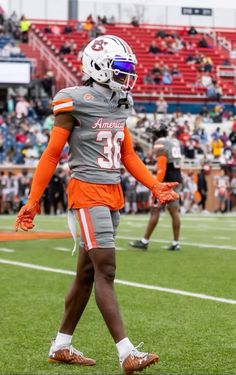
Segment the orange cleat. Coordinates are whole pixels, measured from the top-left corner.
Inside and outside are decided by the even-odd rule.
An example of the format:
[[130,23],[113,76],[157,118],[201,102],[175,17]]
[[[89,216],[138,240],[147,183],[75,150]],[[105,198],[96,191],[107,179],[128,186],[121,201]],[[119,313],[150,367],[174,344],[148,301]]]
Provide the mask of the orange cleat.
[[56,350],[53,350],[53,344],[50,350],[48,358],[48,362],[53,362],[69,364],[76,365],[88,366],[92,366],[96,364],[96,361],[92,359],[88,358],[85,357],[82,352],[79,351],[75,349],[72,345],[68,346],[63,346]]
[[149,366],[158,362],[159,358],[159,356],[155,354],[140,352],[137,349],[144,343],[140,343],[137,347],[133,349],[129,355],[125,359],[121,365],[121,366],[123,370],[126,375],[132,375],[133,373],[141,371]]

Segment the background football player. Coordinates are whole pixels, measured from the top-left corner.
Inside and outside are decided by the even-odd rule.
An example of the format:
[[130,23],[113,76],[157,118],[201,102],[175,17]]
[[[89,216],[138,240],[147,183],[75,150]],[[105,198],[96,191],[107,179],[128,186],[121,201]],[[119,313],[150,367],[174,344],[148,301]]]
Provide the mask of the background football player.
[[[173,134],[172,136],[168,135],[168,126],[164,123],[160,123],[153,132],[154,136],[156,140],[153,151],[157,158],[157,179],[161,182],[169,182],[174,181],[181,182],[181,153],[180,144]],[[149,240],[159,220],[161,208],[160,202],[155,202],[154,198],[149,220],[143,238],[140,240],[130,242],[130,246],[144,250],[147,250],[148,246]],[[172,219],[173,239],[171,246],[167,249],[172,250],[179,250],[180,248],[179,240],[180,228],[179,203],[179,198],[169,203],[167,206]],[[178,192],[180,188],[179,186],[175,188]]]

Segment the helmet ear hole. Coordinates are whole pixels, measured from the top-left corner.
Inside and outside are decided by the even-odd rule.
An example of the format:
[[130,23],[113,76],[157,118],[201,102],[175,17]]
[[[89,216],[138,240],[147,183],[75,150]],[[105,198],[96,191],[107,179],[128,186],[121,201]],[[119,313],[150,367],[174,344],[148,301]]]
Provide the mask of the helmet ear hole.
[[100,70],[102,69],[95,63],[94,65],[95,69],[99,71]]

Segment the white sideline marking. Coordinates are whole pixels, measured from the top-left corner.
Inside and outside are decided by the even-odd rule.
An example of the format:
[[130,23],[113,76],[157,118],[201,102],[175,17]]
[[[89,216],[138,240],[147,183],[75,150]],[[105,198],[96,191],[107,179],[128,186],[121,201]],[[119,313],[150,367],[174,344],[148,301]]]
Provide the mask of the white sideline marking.
[[[236,251],[236,247],[225,245],[208,244],[200,243],[189,242],[181,241],[181,238],[180,241],[181,245],[191,246],[192,247],[207,248],[211,248],[227,250],[231,250]],[[136,237],[118,236],[117,235],[117,239],[133,240],[137,240],[137,238]],[[153,239],[149,242],[162,243],[170,243],[170,241],[166,240],[157,240]]]
[[8,253],[12,253],[16,251],[15,250],[8,248],[1,247],[0,250],[0,251]]
[[[122,280],[116,279],[115,283],[123,285],[130,286],[138,288],[153,290],[179,295],[187,296],[206,300],[210,300],[218,302],[236,305],[236,300],[217,297],[212,296],[198,293],[194,293],[176,289],[166,288],[161,287],[152,285],[149,285]],[[0,263],[5,264],[28,268],[43,271],[71,275],[77,274],[73,271],[42,266],[28,263],[13,261],[2,259],[0,259]]]
[[60,251],[67,252],[72,251],[70,249],[63,247],[54,247],[54,249]]
[[229,240],[232,238],[221,236],[215,236],[212,238],[216,239],[223,240]]
[[127,250],[123,247],[116,246],[116,248],[114,249],[121,251]]

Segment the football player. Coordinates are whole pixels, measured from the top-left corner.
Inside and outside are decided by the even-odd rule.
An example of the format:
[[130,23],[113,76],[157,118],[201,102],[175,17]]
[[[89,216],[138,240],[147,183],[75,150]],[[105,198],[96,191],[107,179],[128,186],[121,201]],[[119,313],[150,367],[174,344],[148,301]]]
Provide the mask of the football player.
[[77,268],[77,273],[65,300],[65,313],[58,333],[51,346],[48,361],[90,366],[95,364],[95,360],[86,357],[71,345],[72,336],[87,304],[94,284],[96,302],[115,343],[122,369],[127,374],[139,371],[158,361],[158,355],[139,351],[131,342],[125,332],[114,290],[114,282],[116,265],[114,240],[119,222],[119,210],[125,205],[120,182],[120,161],[135,178],[150,189],[155,197],[164,204],[177,199],[178,194],[171,189],[178,183],[161,183],[154,178],[134,152],[132,141],[126,122],[127,117],[131,114],[133,103],[129,92],[134,86],[137,76],[135,72],[136,58],[130,47],[124,40],[112,35],[104,35],[93,40],[85,47],[83,55],[83,71],[89,77],[84,86],[67,88],[59,91],[52,102],[55,121],[48,145],[43,154],[36,169],[28,201],[19,212],[16,221],[16,229],[20,228],[26,230],[33,228],[33,220],[36,214],[40,212],[40,199],[54,172],[65,144],[69,142],[69,166],[71,170],[71,178],[67,187],[68,207],[77,216],[81,230],[81,238]]
[[[168,126],[164,123],[160,123],[156,128],[154,132],[154,136],[157,140],[154,144],[154,153],[157,158],[157,179],[161,182],[170,182],[174,181],[181,182],[181,151],[179,141],[173,136],[168,136]],[[156,205],[154,198],[150,217],[144,235],[143,239],[130,242],[130,246],[147,251],[149,240],[159,220],[161,208],[159,201]],[[177,199],[170,202],[167,206],[172,219],[173,239],[173,243],[167,248],[170,250],[180,250],[179,238],[180,230],[179,201],[178,197]],[[179,191],[179,186],[174,190]]]

